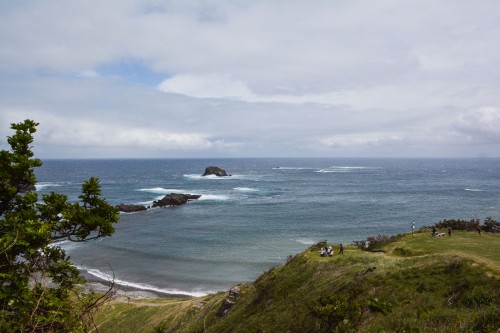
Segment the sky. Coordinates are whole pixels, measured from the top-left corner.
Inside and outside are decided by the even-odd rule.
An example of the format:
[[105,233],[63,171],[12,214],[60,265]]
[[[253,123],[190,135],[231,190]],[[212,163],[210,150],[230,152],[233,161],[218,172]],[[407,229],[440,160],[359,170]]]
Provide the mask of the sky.
[[0,0],[0,149],[9,149],[5,138],[12,134],[10,123],[31,119],[41,123],[35,136],[34,151],[39,158],[146,158],[270,157],[500,157],[500,0],[416,0],[412,1],[302,0],[167,1],[141,0]]

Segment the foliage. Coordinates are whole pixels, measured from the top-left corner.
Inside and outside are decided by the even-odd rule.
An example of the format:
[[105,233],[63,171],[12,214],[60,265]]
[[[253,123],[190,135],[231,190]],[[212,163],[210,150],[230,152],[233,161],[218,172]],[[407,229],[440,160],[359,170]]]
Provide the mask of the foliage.
[[348,297],[339,295],[332,295],[320,298],[319,305],[315,306],[311,311],[311,314],[315,317],[320,319],[325,328],[321,327],[322,330],[326,328],[326,332],[353,332],[355,329],[360,319],[362,312],[359,304]]
[[469,231],[476,230],[477,227],[479,227],[480,223],[479,219],[470,219],[469,221],[465,220],[453,219],[444,219],[435,224],[434,227],[438,229],[446,229],[450,227],[454,230],[464,230]]
[[65,239],[79,242],[111,235],[114,231],[113,223],[118,222],[118,211],[101,198],[99,179],[91,178],[83,183],[80,198],[81,202],[69,202],[67,196],[54,193],[43,196],[41,203],[34,188],[36,181],[34,169],[42,165],[41,160],[34,158],[31,145],[38,124],[30,119],[10,126],[16,132],[7,140],[12,150],[0,150],[0,332],[53,332],[86,331],[90,330],[92,314],[105,299],[93,293],[80,294],[75,291],[76,285],[82,282],[77,269],[70,261],[64,250],[59,247],[55,241]]
[[487,217],[484,221],[484,223],[482,229],[487,232],[500,232],[500,222],[495,221],[495,220],[490,217]]
[[353,241],[353,244],[357,247],[368,251],[372,251],[377,250],[383,247],[384,246],[396,241],[402,237],[402,235],[398,234],[400,235],[395,235],[391,236],[385,235],[370,236],[365,240],[361,240]]

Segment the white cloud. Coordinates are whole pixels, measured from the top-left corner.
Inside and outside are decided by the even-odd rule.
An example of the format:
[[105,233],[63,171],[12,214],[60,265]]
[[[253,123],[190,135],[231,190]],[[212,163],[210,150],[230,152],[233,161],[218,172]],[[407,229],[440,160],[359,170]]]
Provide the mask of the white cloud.
[[375,147],[380,146],[391,145],[395,143],[399,144],[403,140],[401,136],[395,133],[375,132],[373,133],[370,132],[366,133],[356,133],[335,135],[321,139],[320,142],[327,146],[335,148],[338,147],[349,147],[368,146]]
[[[49,149],[62,144],[76,148],[66,154],[91,154],[91,150],[83,152],[83,147],[103,148],[103,154],[144,154],[143,149],[156,156],[182,154],[191,156],[228,155],[234,156],[359,155],[387,156],[440,155],[473,156],[500,146],[498,133],[500,50],[500,25],[496,14],[500,9],[498,1],[458,2],[450,0],[401,2],[392,0],[348,2],[320,0],[312,2],[303,0],[234,2],[220,1],[169,1],[109,0],[90,5],[87,1],[28,1],[0,3],[0,135],[6,136],[8,123],[29,117],[41,122],[39,137],[50,156],[67,153]],[[161,85],[149,86],[136,78],[141,72],[121,76],[119,63],[137,63],[147,71],[165,77]],[[113,67],[112,77],[103,69]]]
[[481,107],[460,115],[454,124],[458,131],[463,134],[463,136],[470,140],[482,142],[500,142],[500,108],[492,107]]
[[85,70],[78,73],[77,76],[83,78],[95,78],[100,76],[100,75],[97,71],[91,70]]
[[101,147],[108,148],[112,147],[121,148],[126,147],[131,149],[144,148],[148,148],[168,150],[185,149],[204,149],[211,148],[213,144],[206,138],[198,134],[184,133],[176,133],[146,128],[125,127],[114,125],[105,125],[96,122],[80,121],[80,122],[57,124],[52,123],[49,131],[45,130],[40,132],[40,140],[45,143],[56,146],[87,147]]
[[176,93],[199,98],[222,98],[246,100],[255,100],[256,98],[255,94],[241,81],[231,79],[228,75],[217,75],[215,74],[202,76],[189,74],[180,74],[182,75],[177,75],[164,81],[159,85],[158,89],[165,92]]

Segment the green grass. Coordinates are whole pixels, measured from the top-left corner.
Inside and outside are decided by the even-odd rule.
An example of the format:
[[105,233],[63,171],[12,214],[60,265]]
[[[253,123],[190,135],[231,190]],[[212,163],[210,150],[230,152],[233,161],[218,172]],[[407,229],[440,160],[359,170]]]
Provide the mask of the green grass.
[[101,311],[96,318],[101,332],[327,332],[336,330],[340,332],[496,332],[500,325],[500,234],[479,234],[470,232],[455,232],[450,236],[434,238],[428,233],[419,233],[408,235],[384,247],[385,253],[369,253],[347,245],[344,256],[337,254],[329,258],[319,257],[319,248],[311,248],[296,256],[286,264],[274,268],[260,276],[254,283],[243,285],[235,306],[222,318],[218,314],[223,299],[228,293],[220,293],[199,299],[163,299],[152,301],[134,300],[130,303],[113,302],[110,307]]

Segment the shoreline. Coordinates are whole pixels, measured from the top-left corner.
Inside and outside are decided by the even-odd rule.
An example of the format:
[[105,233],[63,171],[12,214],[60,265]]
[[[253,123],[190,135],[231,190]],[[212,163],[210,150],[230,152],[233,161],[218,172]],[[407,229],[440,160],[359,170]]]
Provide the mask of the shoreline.
[[[180,299],[193,299],[202,296],[189,295],[174,292],[170,293],[146,288],[140,288],[128,285],[122,284],[119,282],[115,281],[113,287],[115,293],[114,297],[141,298],[150,299],[175,298]],[[80,277],[84,279],[85,283],[80,286],[87,292],[92,291],[98,293],[105,293],[109,290],[111,283],[110,281],[101,279],[89,273],[84,270],[80,270]]]

